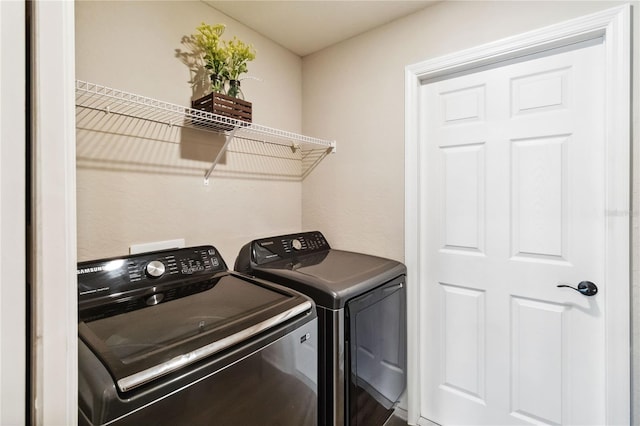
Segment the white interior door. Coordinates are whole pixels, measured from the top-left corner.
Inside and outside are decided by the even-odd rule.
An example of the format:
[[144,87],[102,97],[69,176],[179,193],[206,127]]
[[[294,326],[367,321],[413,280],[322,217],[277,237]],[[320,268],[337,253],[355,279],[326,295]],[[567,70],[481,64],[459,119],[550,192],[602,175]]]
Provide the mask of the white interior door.
[[[605,263],[606,211],[604,49],[600,40],[568,50],[541,55],[478,72],[423,85],[421,89],[422,178],[421,210],[426,228],[421,241],[421,305],[420,348],[421,381],[420,410],[422,416],[442,424],[605,424],[605,299],[607,292]],[[600,291],[589,297],[559,284],[575,286],[582,281],[593,281]]]

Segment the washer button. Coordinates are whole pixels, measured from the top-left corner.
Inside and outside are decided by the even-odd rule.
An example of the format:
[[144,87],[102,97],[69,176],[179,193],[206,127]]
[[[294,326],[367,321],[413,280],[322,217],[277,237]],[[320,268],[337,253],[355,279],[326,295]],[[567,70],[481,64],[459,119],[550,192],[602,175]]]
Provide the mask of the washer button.
[[162,293],[157,293],[152,295],[146,299],[146,304],[149,306],[157,305],[159,303],[164,299],[164,294]]

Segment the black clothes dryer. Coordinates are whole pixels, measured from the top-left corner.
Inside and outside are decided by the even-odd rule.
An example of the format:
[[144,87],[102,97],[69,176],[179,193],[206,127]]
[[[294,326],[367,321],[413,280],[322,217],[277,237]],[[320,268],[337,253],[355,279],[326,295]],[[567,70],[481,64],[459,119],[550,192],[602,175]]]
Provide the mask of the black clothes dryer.
[[382,425],[391,415],[406,387],[406,267],[400,262],[375,256],[333,249],[319,231],[265,238],[252,241],[241,249],[235,265],[237,271],[272,281],[308,295],[315,301],[319,320],[318,359],[319,425],[353,425],[365,426]]

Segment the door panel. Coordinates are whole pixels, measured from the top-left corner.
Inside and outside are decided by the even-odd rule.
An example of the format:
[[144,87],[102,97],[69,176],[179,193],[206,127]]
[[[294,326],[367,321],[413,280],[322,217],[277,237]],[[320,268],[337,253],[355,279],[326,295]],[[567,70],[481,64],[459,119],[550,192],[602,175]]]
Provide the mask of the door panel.
[[482,253],[484,249],[484,214],[485,210],[484,201],[484,144],[470,144],[461,146],[449,147],[443,147],[441,151],[444,170],[444,186],[442,194],[444,229],[442,245],[444,249],[467,251],[478,253]]
[[[424,85],[421,90],[423,191],[425,228],[421,266],[427,279],[422,284],[421,363],[423,367],[421,405],[423,415],[439,424],[604,424],[604,327],[605,259],[604,78],[602,45],[592,43],[567,52],[553,52],[524,61]],[[602,291],[590,298],[557,284],[576,284],[584,279],[595,282]]]
[[[566,317],[566,307],[562,305],[516,297],[511,298],[512,319],[511,336],[512,369],[511,386],[512,412],[515,417],[535,423],[539,421],[548,424],[562,424],[562,404],[564,371],[568,362],[565,358],[566,352],[563,348],[563,323]],[[546,348],[542,352],[539,348]]]
[[512,256],[519,258],[539,258],[563,260],[563,250],[567,244],[565,232],[567,228],[566,181],[567,164],[566,153],[568,142],[568,136],[563,135],[512,141],[511,154],[511,197],[512,227],[511,232]]
[[442,386],[457,394],[472,400],[481,401],[485,398],[485,350],[484,346],[486,330],[485,315],[485,292],[476,289],[466,288],[449,284],[440,283],[442,291],[443,321],[443,335],[444,339],[441,343],[443,358],[446,363],[443,370]]

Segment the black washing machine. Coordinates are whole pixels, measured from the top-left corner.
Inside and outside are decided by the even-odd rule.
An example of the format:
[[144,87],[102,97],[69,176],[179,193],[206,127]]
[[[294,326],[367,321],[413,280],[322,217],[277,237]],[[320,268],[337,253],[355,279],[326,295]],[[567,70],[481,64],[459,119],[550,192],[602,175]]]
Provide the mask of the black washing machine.
[[313,298],[317,307],[319,326],[318,357],[319,425],[352,425],[367,426],[382,425],[391,415],[406,387],[406,267],[400,262],[375,256],[333,249],[319,231],[256,239],[241,249],[235,265],[236,271],[263,278],[296,290]]
[[313,302],[310,298],[290,289],[229,271],[214,246],[197,246],[78,263],[79,319],[78,423],[82,426],[113,425],[202,425],[270,425],[317,425],[317,319]]

